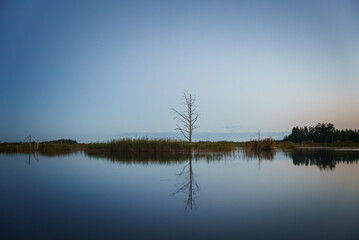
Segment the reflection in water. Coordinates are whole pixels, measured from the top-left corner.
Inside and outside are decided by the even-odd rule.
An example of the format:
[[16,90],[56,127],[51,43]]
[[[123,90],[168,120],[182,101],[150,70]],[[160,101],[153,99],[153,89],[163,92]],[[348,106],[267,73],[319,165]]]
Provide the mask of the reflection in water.
[[119,153],[85,153],[88,157],[102,160],[106,160],[115,163],[126,164],[131,165],[136,164],[136,165],[140,164],[144,165],[151,164],[157,164],[166,165],[179,164],[187,161],[190,156],[191,158],[191,153],[173,153],[175,154],[169,153],[156,153],[148,152],[134,153],[123,152]]
[[[37,151],[35,152],[33,152],[33,159],[35,160],[35,158],[37,163],[39,160],[39,152]],[[30,152],[28,155],[28,160],[25,162],[29,165],[31,165],[31,155],[32,155]]]
[[258,151],[244,148],[242,151],[244,155],[245,158],[250,159],[258,159],[259,161],[264,160],[273,160],[276,154],[276,149],[266,150],[262,150]]
[[178,193],[183,192],[188,193],[188,197],[186,201],[185,211],[192,210],[194,206],[195,208],[196,206],[196,201],[200,189],[198,184],[197,183],[194,178],[194,175],[192,169],[192,157],[189,158],[189,163],[184,166],[182,170],[182,171],[177,175],[181,177],[183,176],[185,177],[185,181],[177,187],[177,190],[171,195],[173,196],[177,194]]
[[[115,239],[120,236],[124,239],[239,239],[309,239],[317,237],[324,239],[358,239],[359,233],[356,222],[359,216],[358,159],[359,152],[337,151],[315,153],[319,150],[304,151],[300,150],[287,153],[278,150],[273,160],[265,163],[266,172],[255,167],[259,158],[247,161],[242,155],[236,156],[223,154],[173,155],[169,154],[109,155],[90,159],[85,154],[75,154],[59,158],[45,157],[40,153],[41,160],[37,165],[32,152],[30,159],[32,166],[28,168],[28,154],[0,155],[0,206],[0,239],[40,239],[45,236],[49,239]],[[293,163],[297,165],[312,164],[322,166],[329,158],[337,170],[324,175],[316,168],[294,167]],[[174,197],[168,196],[180,189],[179,193]],[[352,163],[344,167],[342,162]],[[184,210],[191,215],[186,217]]]
[[[192,161],[204,160],[208,162],[219,161],[229,158],[234,158],[241,153],[243,159],[258,160],[260,165],[263,160],[273,160],[275,157],[277,152],[275,149],[267,151],[253,151],[244,148],[237,152],[196,152],[190,153],[186,152],[180,153],[169,153],[163,152],[155,153],[151,152],[131,153],[124,153],[126,152],[109,154],[103,153],[83,153],[90,158],[103,159],[115,163],[134,165],[142,164],[143,165],[153,164],[170,165],[186,163],[190,171],[188,176],[192,177]],[[316,165],[322,170],[334,170],[337,163],[359,163],[359,150],[335,149],[303,149],[305,148],[283,152],[287,157],[291,158],[294,165],[299,166],[303,165],[308,166]],[[39,152],[37,151],[32,153],[28,153],[26,164],[31,165],[35,160],[39,162]],[[68,155],[68,153],[46,154],[41,153],[40,155],[49,157],[54,156],[61,156]]]
[[293,164],[298,166],[303,165],[307,166],[310,165],[314,165],[318,166],[322,170],[334,170],[337,163],[347,163],[345,164],[355,163],[357,164],[359,161],[359,151],[347,151],[343,150],[341,151],[325,149],[301,149],[293,151],[289,152],[285,152],[287,156],[292,158]]
[[[303,165],[307,166],[312,165],[318,166],[322,170],[334,170],[337,163],[359,163],[359,151],[350,151],[343,149],[342,150],[336,149],[298,149],[292,151],[284,152],[286,156],[291,158],[294,165],[298,166]],[[247,159],[258,159],[259,164],[264,160],[273,160],[276,155],[276,150],[264,151],[254,151],[246,149],[242,149],[243,157]]]
[[165,165],[180,164],[188,161],[195,160],[204,160],[208,162],[215,161],[219,161],[224,159],[228,157],[231,157],[236,153],[232,152],[228,152],[224,153],[220,152],[196,152],[192,153],[184,152],[175,153],[159,152],[158,153],[152,152],[130,153],[123,152],[119,153],[85,153],[89,158],[103,159],[107,160],[113,163],[130,164],[141,164],[145,165],[150,164],[158,164]]
[[195,175],[193,172],[193,161],[206,160],[204,161],[210,162],[223,160],[229,157],[234,158],[236,154],[235,152],[229,152],[225,153],[219,152],[194,152],[192,153],[128,153],[106,154],[99,154],[87,153],[87,156],[98,159],[104,159],[114,163],[126,164],[135,165],[141,164],[145,165],[150,164],[159,164],[164,165],[179,164],[186,163],[183,167],[180,173],[176,174],[180,178],[181,183],[176,185],[176,190],[170,195],[174,196],[179,193],[184,193],[188,194],[185,203],[185,211],[192,210],[196,205],[196,201],[200,188],[195,179]]

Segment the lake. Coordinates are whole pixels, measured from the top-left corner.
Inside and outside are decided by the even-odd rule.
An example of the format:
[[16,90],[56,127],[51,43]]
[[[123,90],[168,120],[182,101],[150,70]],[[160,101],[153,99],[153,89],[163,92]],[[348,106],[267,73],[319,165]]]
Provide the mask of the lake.
[[359,239],[359,151],[351,150],[306,149],[289,152],[280,151],[261,154],[238,151],[226,154],[194,154],[190,155],[150,154],[87,155],[83,153],[68,155],[54,156],[15,154],[0,154],[0,239],[177,239]]

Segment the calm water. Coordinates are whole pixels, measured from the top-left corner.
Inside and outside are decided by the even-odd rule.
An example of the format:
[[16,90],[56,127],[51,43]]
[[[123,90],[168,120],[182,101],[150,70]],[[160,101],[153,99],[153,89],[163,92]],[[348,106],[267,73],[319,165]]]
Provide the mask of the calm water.
[[0,154],[0,239],[173,239],[359,239],[359,151],[308,150],[304,151],[270,153],[259,156],[255,154],[237,152],[233,154],[222,155],[218,154],[196,156],[144,155],[88,156],[82,153],[63,156],[48,156],[8,155]]

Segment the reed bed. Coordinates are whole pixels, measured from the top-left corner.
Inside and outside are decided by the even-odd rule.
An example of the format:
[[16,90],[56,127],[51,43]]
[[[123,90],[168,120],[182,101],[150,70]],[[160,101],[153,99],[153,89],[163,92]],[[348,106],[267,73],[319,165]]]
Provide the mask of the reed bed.
[[256,140],[250,141],[247,143],[245,148],[248,150],[255,151],[270,151],[275,149],[276,147],[276,142],[271,138],[265,138],[267,139],[260,140]]
[[150,139],[146,138],[134,139],[126,138],[124,139],[114,140],[104,143],[105,142],[92,143],[88,144],[86,151],[92,153],[90,152],[104,153],[127,152],[181,152],[202,151],[225,152],[232,151],[235,145],[230,142],[195,142],[191,144],[187,142],[178,140],[168,139]]
[[[39,146],[38,152],[45,155],[46,155],[69,154],[84,149],[84,145],[78,144],[74,144],[56,143],[48,142],[46,143],[40,143]],[[3,143],[1,144],[0,145],[0,153],[34,153],[36,150],[34,142],[30,145],[29,143]]]
[[299,147],[298,145],[292,142],[288,141],[281,141],[277,142],[277,147],[284,150],[290,150],[295,149]]
[[103,142],[91,143],[87,145],[87,152],[107,153],[124,152],[190,152],[192,146],[187,142],[178,140],[166,139],[155,139],[141,138],[137,139],[125,138],[124,139],[112,140],[108,142]]
[[213,142],[207,141],[202,141],[200,142],[194,142],[193,145],[193,150],[197,151],[212,152],[228,152],[233,151],[236,146],[234,142],[224,141]]
[[83,145],[79,144],[73,144],[55,143],[43,143],[39,145],[39,153],[50,156],[55,155],[59,155],[68,154],[80,151],[81,150],[83,150]]
[[0,153],[32,153],[37,151],[40,153],[50,155],[73,153],[73,152],[82,151],[86,153],[115,153],[126,152],[130,153],[151,152],[183,153],[202,152],[233,152],[237,143],[224,141],[216,142],[212,142],[206,141],[189,143],[189,142],[179,140],[162,138],[164,139],[155,139],[141,138],[137,139],[127,138],[114,140],[106,142],[98,142],[86,144],[79,144],[72,141],[58,141],[44,142],[40,143],[38,149],[35,148],[35,143],[4,143],[0,144]]
[[260,160],[264,159],[265,160],[272,160],[276,154],[276,141],[275,141],[271,138],[266,138],[268,139],[250,141],[245,143],[245,147],[243,148],[243,152],[245,157],[250,159],[254,158],[258,158]]

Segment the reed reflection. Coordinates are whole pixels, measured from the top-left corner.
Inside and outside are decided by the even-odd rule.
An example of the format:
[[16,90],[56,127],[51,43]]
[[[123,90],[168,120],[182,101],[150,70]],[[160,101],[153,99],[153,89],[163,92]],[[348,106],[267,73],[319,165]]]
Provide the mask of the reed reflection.
[[163,152],[156,153],[152,152],[139,152],[132,153],[122,152],[120,153],[85,153],[86,156],[97,159],[101,160],[105,160],[109,161],[113,163],[126,164],[143,164],[141,165],[154,164],[169,165],[185,163],[191,160],[197,161],[198,160],[204,160],[208,162],[219,161],[228,157],[232,157],[234,153],[230,152],[229,153],[213,152],[192,152],[194,153],[186,152],[171,153]]
[[264,160],[273,160],[276,155],[276,149],[264,150],[253,150],[246,148],[244,148],[242,152],[244,157],[244,158],[249,159],[258,159],[259,161]]
[[174,153],[176,154],[168,153],[154,153],[150,152],[132,153],[122,152],[124,153],[85,153],[86,156],[100,160],[106,160],[112,163],[124,164],[129,165],[139,165],[158,164],[165,165],[180,164],[186,162],[191,155],[190,153]]

